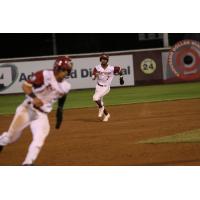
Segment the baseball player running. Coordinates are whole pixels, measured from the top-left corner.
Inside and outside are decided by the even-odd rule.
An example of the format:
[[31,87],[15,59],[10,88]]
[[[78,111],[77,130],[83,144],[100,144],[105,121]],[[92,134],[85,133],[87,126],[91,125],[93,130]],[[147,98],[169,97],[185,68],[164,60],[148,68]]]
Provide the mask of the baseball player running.
[[93,97],[93,101],[96,102],[97,105],[99,109],[98,116],[99,118],[103,117],[103,122],[107,122],[111,116],[105,108],[104,104],[103,99],[104,96],[109,93],[110,90],[110,86],[113,79],[114,75],[120,75],[120,85],[123,85],[124,83],[121,67],[117,66],[112,66],[108,64],[109,58],[109,56],[105,54],[102,54],[100,57],[100,64],[94,67],[92,78],[94,81],[95,79],[97,80],[95,93]]
[[13,120],[7,132],[4,132],[0,137],[0,151],[2,151],[3,147],[14,142],[21,136],[22,132],[26,127],[30,125],[31,130],[33,137],[33,139],[29,147],[28,152],[24,161],[21,165],[33,165],[35,161],[38,156],[41,149],[44,144],[45,140],[49,133],[50,129],[49,121],[47,115],[52,109],[53,104],[58,99],[58,106],[56,114],[56,129],[59,129],[61,125],[63,116],[63,108],[66,98],[67,93],[70,91],[71,86],[64,78],[70,74],[73,64],[70,58],[65,56],[62,56],[57,58],[54,64],[53,70],[44,70],[36,72],[31,78],[23,83],[22,88],[26,96],[25,100],[22,104],[18,106]]

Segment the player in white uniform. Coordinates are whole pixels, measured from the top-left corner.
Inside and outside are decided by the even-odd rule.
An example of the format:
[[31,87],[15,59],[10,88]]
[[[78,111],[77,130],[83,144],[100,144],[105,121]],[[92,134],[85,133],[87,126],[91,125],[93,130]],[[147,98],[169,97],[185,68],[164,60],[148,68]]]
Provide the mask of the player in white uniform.
[[70,74],[73,64],[70,58],[65,56],[60,56],[55,61],[53,70],[44,70],[37,72],[28,80],[23,83],[22,88],[26,95],[26,98],[22,104],[18,106],[13,120],[7,132],[4,132],[0,137],[0,150],[3,150],[3,147],[14,142],[21,136],[22,132],[26,127],[30,125],[31,130],[33,137],[33,139],[29,147],[28,152],[24,161],[21,165],[33,165],[35,160],[38,156],[41,149],[44,144],[45,140],[49,133],[50,127],[47,113],[48,114],[52,109],[53,103],[58,99],[58,106],[56,114],[56,129],[60,128],[61,123],[63,114],[62,113],[63,108],[67,93],[70,91],[71,86],[64,78]]
[[108,94],[110,90],[110,86],[113,79],[114,75],[120,75],[120,84],[123,85],[124,83],[123,77],[122,75],[122,71],[121,67],[117,66],[112,66],[108,64],[109,58],[109,56],[105,54],[102,54],[100,57],[100,62],[102,63],[94,67],[92,78],[93,80],[97,79],[96,88],[95,93],[93,97],[93,101],[96,102],[97,105],[99,109],[98,116],[99,117],[103,117],[103,121],[106,122],[108,121],[110,117],[110,113],[106,110],[104,105],[103,98],[106,94]]

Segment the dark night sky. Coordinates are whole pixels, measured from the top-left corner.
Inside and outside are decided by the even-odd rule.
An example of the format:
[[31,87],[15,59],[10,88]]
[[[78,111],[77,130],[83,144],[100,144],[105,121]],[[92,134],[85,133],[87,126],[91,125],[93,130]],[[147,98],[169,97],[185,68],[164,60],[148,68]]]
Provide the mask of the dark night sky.
[[[69,54],[84,53],[95,52],[112,51],[125,50],[146,48],[161,47],[163,46],[162,40],[139,41],[137,33],[125,34],[127,33],[119,34],[111,34],[105,33],[97,34],[87,33],[89,34],[71,33],[65,33],[61,34],[56,34],[57,48],[57,54]],[[0,34],[0,58],[26,57],[29,56],[36,56],[53,55],[52,38],[52,34],[49,33],[45,34],[36,33],[34,34],[24,34],[21,33],[17,34]],[[191,37],[191,34],[169,34],[170,43],[173,44],[177,41],[183,39],[187,37]],[[199,40],[199,34],[192,34],[192,36]]]

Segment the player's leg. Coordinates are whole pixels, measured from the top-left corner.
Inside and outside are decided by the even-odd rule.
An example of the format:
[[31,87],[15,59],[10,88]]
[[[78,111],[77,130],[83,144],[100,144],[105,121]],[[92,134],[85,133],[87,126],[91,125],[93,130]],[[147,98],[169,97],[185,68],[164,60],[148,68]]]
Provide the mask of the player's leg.
[[100,97],[102,92],[101,91],[102,88],[98,85],[97,85],[95,90],[95,94],[93,96],[93,100],[97,105],[99,108],[102,108],[103,106],[101,99],[101,97]]
[[[103,117],[103,115],[108,115],[108,112],[104,105],[103,97],[103,95],[100,99],[102,107],[100,109],[99,107],[99,112],[98,117]],[[103,94],[104,96],[106,95],[104,94]]]
[[102,90],[102,86],[101,88],[98,84],[96,87],[95,94],[93,96],[93,100],[97,105],[99,109],[98,116],[98,117],[102,117],[103,115],[104,107],[103,102],[101,98]]
[[4,146],[5,146],[16,141],[21,135],[24,128],[26,128],[30,123],[30,115],[29,111],[25,106],[21,105],[17,108],[15,115],[7,132],[4,132],[0,137],[0,146],[1,146],[0,150],[2,150]]
[[108,112],[107,111],[105,107],[104,108],[104,104],[103,97],[106,95],[102,96],[100,99],[102,107],[103,105],[103,109],[102,112],[101,116],[102,118],[103,114],[107,115]]
[[[103,113],[104,115],[103,121],[106,122],[109,120],[110,116],[110,115],[106,108],[104,107]],[[110,86],[109,88],[105,88],[107,89],[102,93],[102,98],[101,96],[102,102],[104,105],[103,98],[103,97],[109,93],[110,89]]]
[[97,105],[101,105],[99,107],[98,117],[102,117],[104,112],[105,107],[104,106],[103,100],[101,97],[100,100],[99,99]]
[[30,165],[34,164],[34,162],[37,158],[40,152],[42,147],[44,144],[45,140],[49,133],[50,129],[50,127],[48,117],[47,115],[42,113],[38,113],[38,117],[37,120],[32,121],[30,126],[33,135],[33,139],[29,147],[28,152],[25,159],[23,163],[23,165]]
[[104,106],[103,98],[108,92],[109,94],[110,88],[111,87],[102,87],[97,85],[95,93],[93,97],[93,101],[95,101],[99,107],[99,110],[98,117],[102,117],[103,115],[103,114],[107,113],[107,111]]

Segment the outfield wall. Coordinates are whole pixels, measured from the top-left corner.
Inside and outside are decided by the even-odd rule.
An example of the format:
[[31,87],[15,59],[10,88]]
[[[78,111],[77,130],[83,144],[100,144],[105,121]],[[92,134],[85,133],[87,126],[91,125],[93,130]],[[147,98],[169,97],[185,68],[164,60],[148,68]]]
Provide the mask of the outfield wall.
[[[128,51],[112,52],[107,52],[110,56],[109,64],[113,65],[122,66],[124,76],[125,84],[124,86],[120,86],[119,81],[119,77],[115,76],[111,86],[113,87],[123,87],[128,86],[143,85],[154,84],[183,82],[192,80],[183,80],[176,76],[176,75],[171,68],[168,63],[168,57],[170,48],[159,48],[157,49],[133,50]],[[44,56],[42,57],[19,58],[15,59],[4,59],[0,60],[0,94],[22,93],[21,84],[22,86],[23,81],[28,79],[33,73],[39,70],[46,69],[52,69],[53,64],[56,56]],[[95,88],[95,81],[92,81],[91,77],[92,75],[92,71],[95,65],[99,64],[99,59],[100,53],[92,53],[90,54],[78,54],[68,55],[72,57],[74,64],[74,68],[68,80],[72,85],[72,89],[78,89]],[[191,81],[200,80],[200,76]]]
[[134,67],[134,75],[135,85],[161,84],[162,83],[170,83],[189,82],[200,81],[200,50],[191,48],[192,47],[186,48],[184,46],[184,49],[174,53],[173,50],[174,55],[172,58],[173,69],[171,65],[170,67],[169,60],[170,48],[166,49],[159,49],[152,51],[153,50],[135,52],[133,53]]

